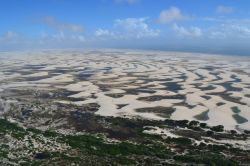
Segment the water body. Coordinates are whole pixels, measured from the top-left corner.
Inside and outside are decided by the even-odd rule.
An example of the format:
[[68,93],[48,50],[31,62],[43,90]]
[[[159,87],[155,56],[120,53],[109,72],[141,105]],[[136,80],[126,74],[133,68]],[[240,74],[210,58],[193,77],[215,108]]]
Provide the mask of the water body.
[[183,90],[182,85],[179,85],[178,82],[169,82],[161,84],[165,86],[166,86],[167,90],[177,93],[178,93],[179,90]]

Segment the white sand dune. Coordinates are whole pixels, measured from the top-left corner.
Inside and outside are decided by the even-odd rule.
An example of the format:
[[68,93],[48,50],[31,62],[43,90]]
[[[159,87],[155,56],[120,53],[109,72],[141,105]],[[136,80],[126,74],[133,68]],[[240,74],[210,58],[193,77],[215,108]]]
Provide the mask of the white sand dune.
[[[157,120],[164,120],[165,118],[153,112],[137,112],[136,109],[150,107],[171,107],[176,109],[170,118],[177,120],[187,119],[190,120],[197,120],[208,123],[210,125],[224,125],[226,129],[245,129],[250,130],[250,71],[249,67],[250,63],[250,58],[244,58],[216,55],[186,53],[151,51],[122,51],[118,55],[107,49],[103,51],[103,54],[95,52],[77,52],[78,56],[74,56],[69,52],[52,51],[47,53],[39,52],[24,54],[5,60],[0,68],[0,95],[6,90],[16,88],[49,87],[52,89],[62,91],[70,91],[75,93],[65,97],[79,98],[79,101],[61,100],[54,100],[54,102],[58,102],[66,104],[75,104],[79,106],[90,103],[98,103],[100,107],[96,114],[104,116],[115,116],[138,117]],[[36,77],[43,77],[47,77],[42,79],[34,81],[22,81],[22,79]],[[246,119],[241,124],[233,117],[235,114]],[[77,76],[81,73],[91,74],[83,81]],[[200,115],[208,110],[206,119],[196,119],[197,115]],[[36,70],[23,67],[31,64],[39,66]],[[232,111],[232,107],[236,107],[241,111],[237,113]],[[142,97],[149,99],[147,100],[138,100]],[[118,110],[118,105],[125,105]],[[223,83],[232,83],[230,86]],[[154,56],[145,56],[145,54],[149,54]],[[42,63],[47,65],[39,67]],[[173,83],[170,85],[164,85],[167,83]],[[84,98],[83,102],[80,98]],[[117,97],[111,97],[117,95]]]

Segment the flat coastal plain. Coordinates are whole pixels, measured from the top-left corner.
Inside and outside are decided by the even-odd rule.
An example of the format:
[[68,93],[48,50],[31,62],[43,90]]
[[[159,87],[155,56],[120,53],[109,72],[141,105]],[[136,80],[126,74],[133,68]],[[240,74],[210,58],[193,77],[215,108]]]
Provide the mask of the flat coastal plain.
[[[187,154],[191,146],[195,147],[213,145],[228,146],[239,149],[239,156],[226,152],[235,158],[237,164],[249,162],[250,143],[249,139],[250,129],[250,58],[246,57],[229,56],[189,53],[151,51],[117,50],[103,49],[83,51],[79,50],[47,50],[32,52],[3,52],[0,56],[0,113],[3,123],[11,123],[22,127],[26,131],[31,128],[38,130],[42,133],[52,129],[54,133],[66,135],[93,134],[100,133],[104,134],[105,141],[118,142],[122,141],[133,140],[138,143],[137,136],[139,130],[143,135],[159,136],[161,140],[187,138],[190,142],[190,147],[178,147],[170,145],[175,156]],[[52,159],[53,155],[45,153],[45,151],[66,152],[73,148],[69,142],[62,141],[50,147],[42,147],[43,144],[32,138],[33,144],[39,147],[35,154],[23,151],[22,157],[29,159],[35,159],[39,162]],[[161,163],[175,164],[188,163],[190,162],[177,157],[162,161],[160,155],[153,158]],[[15,163],[20,160],[20,153],[14,151],[11,159],[6,155],[3,163]],[[12,139],[12,145],[16,145],[18,140],[9,134]],[[137,157],[127,157],[129,162],[131,158],[136,161]],[[70,155],[76,156],[76,152],[72,151]],[[32,135],[32,131],[28,131],[27,135]],[[115,162],[123,165],[119,159]],[[42,138],[46,140],[45,136],[41,134]],[[197,163],[193,159],[191,163]]]

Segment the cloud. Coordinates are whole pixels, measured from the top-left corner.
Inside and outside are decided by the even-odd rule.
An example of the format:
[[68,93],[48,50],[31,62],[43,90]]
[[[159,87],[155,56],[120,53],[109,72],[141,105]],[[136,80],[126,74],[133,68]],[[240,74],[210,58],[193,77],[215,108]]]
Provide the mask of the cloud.
[[21,35],[19,33],[12,31],[8,31],[6,32],[2,35],[0,37],[0,42],[11,44],[16,43],[21,39]]
[[250,27],[239,25],[231,25],[231,27],[230,28],[235,31],[239,33],[241,33],[239,34],[243,37],[250,37]]
[[210,38],[217,38],[224,39],[228,38],[239,39],[250,39],[250,26],[239,24],[234,24],[230,23],[232,24],[222,24],[218,27],[216,27],[211,30],[210,31]]
[[56,19],[56,18],[52,16],[48,16],[46,17],[45,17],[41,19],[41,23],[46,24],[46,25],[51,27],[57,30],[62,31],[77,32],[77,33],[81,32],[85,31],[84,30],[83,26],[75,24],[68,23],[62,22]]
[[226,6],[217,6],[216,11],[217,13],[222,14],[229,14],[235,11],[234,10],[232,7]]
[[116,19],[114,22],[114,28],[111,30],[99,29],[95,32],[95,36],[102,37],[100,36],[111,37],[117,39],[131,39],[135,38],[137,39],[146,38],[155,37],[159,36],[160,32],[160,30],[150,28],[147,22],[148,20],[148,18],[128,18],[124,19]]
[[169,7],[171,8],[161,11],[158,21],[159,20],[160,23],[164,24],[178,21],[187,19],[189,17],[184,15],[183,14],[179,8],[175,7]]
[[59,32],[52,34],[48,34],[44,32],[41,33],[41,36],[40,43],[46,43],[46,41],[52,41],[61,43],[70,42],[76,43],[77,42],[84,42],[86,41],[84,36],[80,34],[66,34],[62,31],[59,31]]
[[201,29],[197,27],[191,26],[193,27],[187,28],[180,26],[176,25],[178,24],[174,24],[173,28],[175,32],[176,31],[178,35],[183,36],[198,37],[202,36],[203,34]]
[[108,30],[103,29],[99,28],[95,33],[95,36],[99,37],[100,36],[114,36],[114,34]]
[[139,2],[141,0],[114,0],[115,3],[127,3],[131,5]]
[[73,34],[72,38],[73,36],[73,40],[74,38],[80,40],[78,41],[85,42],[86,41],[85,37],[82,35],[74,36]]
[[128,18],[126,19],[119,19],[115,20],[115,27],[119,28],[125,32],[126,32],[126,36],[131,36],[131,37],[135,36],[137,38],[150,37],[154,37],[158,36],[160,31],[156,29],[151,29],[146,22],[149,19],[147,18]]
[[53,38],[59,40],[57,41],[61,41],[65,39],[65,35],[64,32],[60,31],[60,32],[52,35]]
[[51,33],[45,32],[41,32],[39,42],[42,44],[51,43],[58,44],[67,43],[78,44],[86,41],[85,38],[85,36],[83,34],[84,30],[83,26],[75,24],[62,22],[51,16],[49,16],[41,19],[40,22],[56,30],[54,31],[56,32],[49,32]]
[[83,35],[83,27],[79,25],[74,24],[64,23],[55,19],[54,17],[48,17],[41,19],[40,22],[53,28],[56,31],[44,31],[43,29],[41,33],[37,32],[37,36],[33,37],[32,37],[27,34],[22,34],[12,31],[8,31],[1,35],[0,33],[0,49],[15,48],[51,48],[56,47],[54,48],[60,47],[64,48],[65,47],[73,47],[82,46],[83,43],[86,43],[85,35]]
[[226,33],[219,31],[211,31],[209,34],[209,38],[216,39],[222,39],[226,38]]

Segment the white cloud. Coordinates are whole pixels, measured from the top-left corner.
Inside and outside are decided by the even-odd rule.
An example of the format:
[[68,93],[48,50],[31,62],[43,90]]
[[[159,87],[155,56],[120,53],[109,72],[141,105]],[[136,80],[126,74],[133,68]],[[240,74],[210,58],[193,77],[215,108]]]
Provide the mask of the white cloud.
[[15,32],[11,31],[8,31],[6,32],[2,35],[0,37],[0,42],[8,43],[11,44],[16,43],[21,39],[21,35]]
[[65,39],[65,35],[64,32],[60,31],[60,32],[52,35],[53,37],[54,38],[60,41]]
[[47,16],[49,17],[44,17],[41,21],[42,23],[47,25],[60,31],[64,31],[77,32],[83,32],[84,30],[83,26],[75,24],[68,23],[62,22],[58,20],[55,17],[51,16]]
[[228,38],[237,40],[244,39],[250,39],[250,26],[248,25],[242,24],[238,24],[229,23],[225,24],[221,24],[220,26],[210,29],[209,33],[209,37],[215,39],[226,39]]
[[226,34],[224,32],[218,31],[211,31],[209,35],[209,38],[216,39],[222,39],[226,37]]
[[198,37],[202,36],[202,34],[203,34],[201,29],[197,27],[191,26],[193,27],[187,28],[180,26],[176,25],[178,24],[174,24],[173,28],[177,33],[178,35],[183,36]]
[[165,24],[165,23],[169,23],[177,21],[183,20],[188,18],[188,16],[183,15],[180,9],[176,7],[170,7],[169,9],[161,11],[158,21],[159,19],[159,22]]
[[100,36],[114,36],[114,34],[108,30],[104,29],[100,29],[102,28],[98,29],[95,33],[95,36],[99,37]]
[[52,34],[48,34],[44,32],[41,33],[41,37],[40,42],[45,43],[47,43],[44,41],[51,41],[63,43],[66,42],[85,42],[86,40],[84,36],[80,34],[65,34],[64,32],[60,31],[59,32]]
[[79,35],[75,38],[78,38],[79,41],[84,42],[86,41],[85,37],[83,35]]
[[55,43],[78,43],[84,42],[86,41],[84,36],[83,35],[84,28],[80,25],[69,23],[62,22],[51,16],[41,19],[40,22],[56,30],[54,33],[41,32],[40,39],[40,43],[54,42]]
[[234,9],[232,7],[226,6],[217,6],[216,11],[217,13],[224,14],[228,14],[234,12]]
[[118,39],[129,39],[134,38],[138,39],[151,37],[155,37],[159,36],[160,32],[160,30],[150,28],[147,22],[148,20],[148,18],[127,18],[125,19],[118,19],[114,21],[114,28],[111,30],[98,29],[95,33],[95,36],[103,36],[110,37]]
[[231,29],[239,33],[244,37],[250,37],[250,27],[239,25],[231,25]]
[[136,3],[140,1],[141,0],[114,0],[114,2],[119,3],[126,3],[131,4],[131,5]]
[[158,36],[160,32],[158,29],[154,29],[150,28],[146,22],[149,19],[147,18],[129,18],[125,19],[119,19],[115,20],[115,27],[119,28],[125,32],[125,38],[126,36],[139,38],[150,37],[154,37]]

